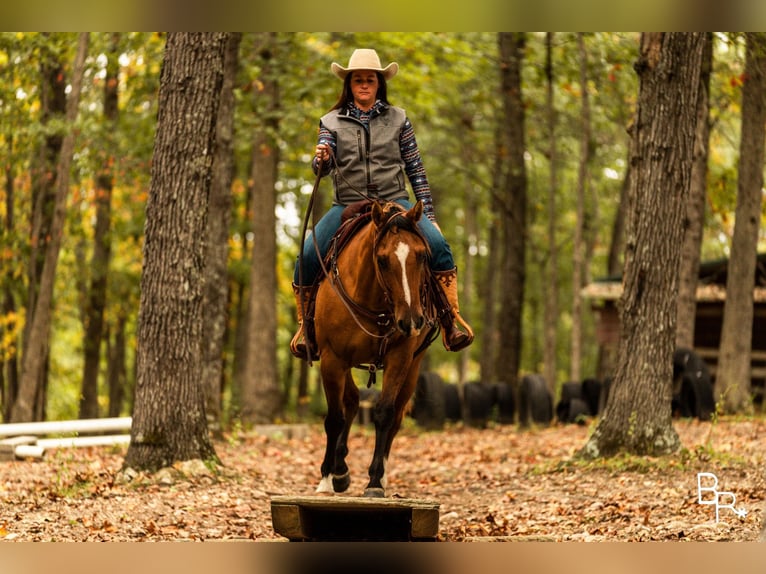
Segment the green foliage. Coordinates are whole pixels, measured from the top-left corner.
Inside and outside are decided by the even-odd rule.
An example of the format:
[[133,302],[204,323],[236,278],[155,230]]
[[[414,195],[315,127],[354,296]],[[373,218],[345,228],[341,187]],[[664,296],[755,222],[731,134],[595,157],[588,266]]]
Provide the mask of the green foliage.
[[[275,74],[267,79],[261,69],[260,34],[244,34],[240,50],[240,66],[235,88],[235,165],[229,263],[230,302],[225,375],[227,401],[233,401],[231,388],[237,359],[238,322],[247,299],[251,249],[258,236],[252,228],[250,206],[252,135],[256,128],[279,120],[272,134],[281,152],[277,188],[278,238],[279,372],[292,373],[287,345],[294,325],[291,279],[304,213],[314,178],[309,166],[320,116],[336,102],[342,83],[328,69],[333,61],[345,64],[355,47],[375,47],[384,63],[397,60],[401,71],[389,84],[390,102],[405,108],[414,126],[435,200],[438,221],[452,247],[459,269],[475,262],[476,283],[482,282],[488,270],[489,234],[495,218],[491,205],[498,125],[502,121],[496,34],[475,32],[445,33],[302,32],[277,34],[271,62]],[[57,284],[51,350],[48,417],[75,417],[81,384],[84,288],[89,282],[95,215],[95,177],[105,166],[111,168],[114,183],[106,320],[111,333],[119,320],[126,320],[129,366],[134,362],[145,205],[149,184],[164,36],[158,33],[122,33],[116,38],[119,61],[119,115],[115,126],[103,120],[103,84],[112,34],[93,33],[78,122],[71,192]],[[583,88],[590,94],[592,128],[586,211],[588,241],[594,250],[589,277],[605,276],[613,222],[627,163],[628,130],[637,101],[638,83],[633,67],[639,42],[637,33],[587,33],[588,83],[580,86],[576,34],[558,32],[554,37],[553,68],[558,170],[556,233],[560,312],[557,354],[560,374],[569,371],[572,279],[571,268]],[[32,182],[41,175],[32,172],[33,158],[44,135],[72,128],[59,121],[41,122],[40,64],[45,54],[59,54],[69,74],[77,34],[1,33],[0,44],[0,158],[5,169],[0,179],[12,183],[14,223],[8,228],[6,200],[0,203],[3,226],[0,241],[1,286],[16,302],[16,310],[0,317],[4,360],[20,349],[26,307]],[[546,95],[544,34],[528,35],[522,73],[528,179],[527,280],[523,320],[522,371],[542,370],[543,305],[547,287],[544,271],[549,254],[546,207],[550,169]],[[717,35],[711,90],[711,143],[703,259],[726,254],[736,198],[740,92],[744,62],[741,38],[735,34]],[[597,357],[594,317],[585,309],[583,374],[594,374]],[[433,368],[453,380],[460,356],[443,351],[438,343],[428,352]],[[280,106],[266,110],[257,96],[264,82],[274,80],[279,84]],[[481,332],[482,301],[477,297],[460,301],[476,332]],[[476,207],[478,232],[473,236],[466,227],[466,211],[472,203]],[[471,375],[482,352],[479,338],[468,350]],[[330,183],[324,180],[320,189],[325,205],[329,205]]]

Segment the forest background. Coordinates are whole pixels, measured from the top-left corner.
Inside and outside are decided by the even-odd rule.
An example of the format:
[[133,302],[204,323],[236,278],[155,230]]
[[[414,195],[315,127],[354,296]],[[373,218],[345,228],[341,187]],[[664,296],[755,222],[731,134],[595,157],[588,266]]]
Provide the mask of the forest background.
[[[323,409],[315,371],[293,359],[286,347],[295,326],[291,279],[306,203],[314,180],[308,166],[320,116],[336,101],[341,85],[329,71],[330,62],[345,63],[354,47],[374,46],[384,62],[397,61],[402,71],[388,86],[391,103],[404,107],[413,122],[433,192],[439,223],[452,245],[462,277],[461,309],[480,335],[468,350],[451,355],[435,344],[429,351],[427,366],[451,382],[499,379],[501,348],[494,320],[502,292],[508,288],[493,271],[498,265],[501,225],[497,196],[505,150],[501,135],[503,106],[497,35],[490,33],[255,33],[242,35],[238,51],[239,67],[232,91],[234,107],[232,202],[227,211],[226,319],[221,369],[214,379],[221,390],[218,418],[225,425],[248,421],[243,412],[247,340],[250,287],[259,267],[253,251],[264,238],[276,238],[275,352],[272,365],[258,365],[275,376],[281,399],[267,418],[287,421]],[[70,134],[72,144],[70,182],[66,190],[66,215],[52,305],[53,312],[35,418],[62,419],[130,413],[135,372],[135,349],[145,210],[157,113],[157,94],[165,37],[157,33],[90,34],[76,118],[66,121],[66,107],[78,45],[78,34],[3,33],[0,37],[3,193],[2,278],[2,420],[9,421],[14,382],[19,372],[26,317],[41,272],[40,249],[52,237],[45,223],[52,216],[56,154]],[[551,385],[600,373],[593,312],[580,298],[580,289],[592,279],[619,272],[622,238],[618,223],[628,162],[629,131],[639,89],[635,70],[639,35],[626,33],[528,34],[524,48],[522,75],[527,199],[520,372],[553,372]],[[701,259],[727,257],[734,224],[745,41],[738,34],[715,34],[710,91],[710,150],[708,158],[707,199]],[[546,334],[545,303],[554,296],[559,303],[554,335]],[[95,393],[84,388],[93,371],[91,355],[97,356]],[[555,282],[549,280],[552,245],[556,251]],[[255,217],[272,204],[274,220]],[[262,170],[264,154],[273,158],[273,171]],[[328,180],[321,188],[325,207],[331,194]],[[547,105],[549,79],[555,115]],[[546,358],[545,348],[553,339],[555,352]],[[101,306],[103,323],[93,330]]]

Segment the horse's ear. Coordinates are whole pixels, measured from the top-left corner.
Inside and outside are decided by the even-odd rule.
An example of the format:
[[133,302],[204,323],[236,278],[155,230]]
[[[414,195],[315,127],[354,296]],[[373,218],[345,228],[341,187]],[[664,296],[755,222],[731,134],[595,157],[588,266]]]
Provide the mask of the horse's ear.
[[377,227],[380,227],[384,222],[384,217],[383,208],[380,202],[375,201],[372,202],[371,213],[372,220]]
[[423,204],[421,200],[418,200],[416,204],[409,210],[408,215],[411,220],[416,223],[421,219],[423,212]]

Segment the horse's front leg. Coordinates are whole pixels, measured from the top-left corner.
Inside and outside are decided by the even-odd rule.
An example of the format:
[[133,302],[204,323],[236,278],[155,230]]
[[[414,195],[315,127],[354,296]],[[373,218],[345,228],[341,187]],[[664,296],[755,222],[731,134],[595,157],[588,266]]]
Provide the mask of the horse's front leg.
[[336,446],[335,455],[335,466],[333,470],[332,485],[335,493],[341,493],[347,491],[350,485],[350,477],[346,459],[348,452],[348,439],[350,431],[359,409],[359,391],[354,381],[350,371],[347,373],[343,397],[344,419],[344,426]]
[[363,494],[367,497],[385,497],[385,491],[387,480],[386,471],[389,455],[393,441],[400,428],[407,406],[416,386],[420,360],[402,361],[397,364],[409,364],[409,368],[404,370],[393,367],[388,367],[388,373],[384,375],[384,384],[383,391],[373,411],[373,416],[376,432],[375,448],[369,471],[370,480]]
[[[358,392],[349,371],[333,369],[331,360],[323,360],[322,369],[322,376],[328,410],[324,424],[326,436],[326,447],[324,456],[321,466],[321,479],[316,491],[320,493],[330,493],[343,492],[348,489],[350,479],[345,459],[348,453],[347,440],[351,424],[358,408]],[[356,393],[356,407],[353,406],[353,399]]]
[[392,398],[386,397],[385,388],[373,409],[373,420],[375,427],[375,444],[372,461],[369,467],[369,482],[364,493],[364,497],[385,497],[385,490],[387,479],[385,472],[388,456],[387,448],[390,443],[389,437],[392,435],[396,419],[395,408],[395,403]]

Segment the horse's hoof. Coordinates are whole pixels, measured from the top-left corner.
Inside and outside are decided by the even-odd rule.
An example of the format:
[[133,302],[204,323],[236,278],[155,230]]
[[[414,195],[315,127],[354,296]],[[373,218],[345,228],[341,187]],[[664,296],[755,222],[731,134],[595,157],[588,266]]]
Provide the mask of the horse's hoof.
[[376,488],[366,488],[364,492],[364,497],[371,498],[385,498],[385,492],[383,488],[379,488],[375,487]]
[[334,492],[339,493],[345,492],[349,488],[350,484],[350,475],[347,471],[345,474],[338,476],[333,476],[332,480],[332,484]]
[[333,485],[329,476],[324,476],[321,480],[318,486],[317,485],[316,493],[321,494],[328,494],[330,495],[334,494],[334,490]]

